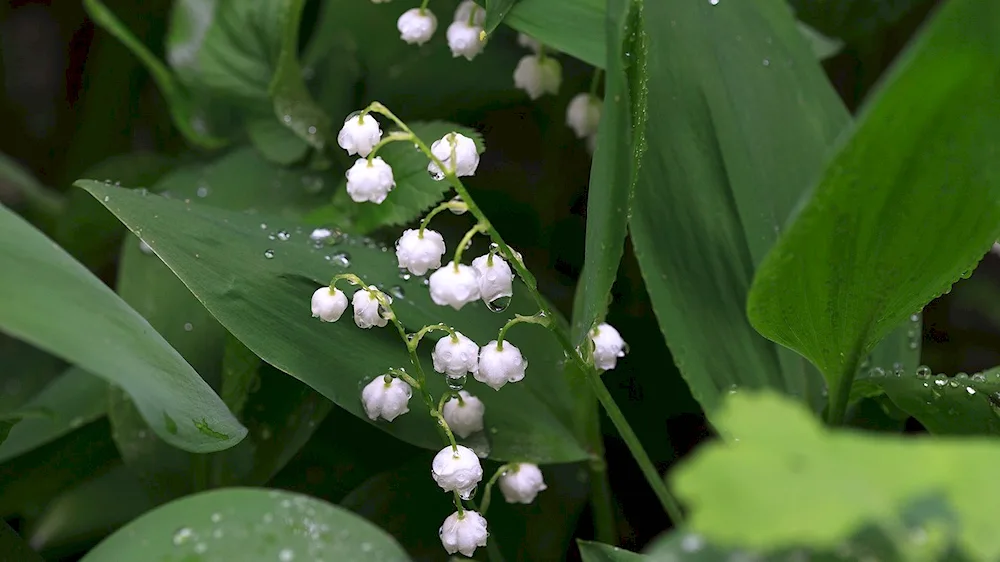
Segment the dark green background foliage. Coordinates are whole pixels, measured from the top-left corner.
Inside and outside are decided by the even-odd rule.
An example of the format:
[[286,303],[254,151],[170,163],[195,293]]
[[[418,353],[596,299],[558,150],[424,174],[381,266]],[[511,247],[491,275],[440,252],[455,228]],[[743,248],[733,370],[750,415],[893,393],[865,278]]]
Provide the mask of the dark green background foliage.
[[[891,209],[916,217],[945,181],[914,165],[922,154],[947,155],[952,177],[981,166],[994,146],[974,142],[998,119],[997,62],[984,74],[975,65],[1000,52],[990,40],[960,42],[965,18],[996,22],[997,13],[964,1],[891,72],[886,70],[938,6],[931,0],[720,0],[720,12],[707,1],[487,0],[489,45],[472,63],[451,57],[443,37],[456,0],[430,0],[440,24],[434,39],[420,49],[400,42],[394,21],[409,4],[346,0],[217,1],[6,2],[0,8],[0,155],[0,290],[0,438],[0,480],[0,561],[77,560],[117,529],[187,528],[198,538],[220,529],[235,537],[260,535],[262,553],[295,529],[260,530],[251,519],[271,509],[312,510],[357,536],[325,554],[354,559],[370,540],[381,559],[445,560],[435,531],[452,507],[425,474],[438,438],[428,418],[404,419],[390,427],[368,423],[359,410],[358,385],[406,358],[394,334],[317,323],[303,311],[308,296],[345,258],[354,272],[405,293],[399,308],[410,329],[443,319],[484,343],[505,320],[481,307],[460,314],[432,306],[420,281],[403,281],[382,249],[445,195],[414,156],[395,146],[386,149],[400,185],[383,207],[357,206],[344,196],[343,172],[352,160],[336,149],[336,132],[344,116],[378,99],[431,141],[458,124],[481,135],[482,163],[468,185],[479,205],[537,278],[539,290],[572,326],[574,343],[603,318],[618,328],[632,351],[602,379],[662,474],[736,415],[716,416],[720,402],[738,387],[779,389],[822,415],[827,396],[822,383],[857,375],[845,416],[848,426],[882,432],[997,435],[1000,350],[1000,260],[988,253],[973,276],[907,320],[908,315],[970,273],[998,228],[979,219],[993,212],[993,175],[971,176],[957,187],[980,190],[974,215],[925,216],[919,225],[895,225]],[[488,470],[523,454],[544,463],[548,489],[529,507],[497,502],[490,515],[491,545],[477,559],[623,561],[646,559],[595,542],[586,459],[601,444],[606,450],[618,544],[653,559],[724,560],[731,552],[670,526],[617,431],[587,393],[547,333],[521,346],[537,374],[528,383],[486,398],[496,419]],[[534,34],[564,53],[561,92],[533,102],[513,86],[518,31]],[[594,64],[604,68],[604,115],[595,159],[564,123],[566,103],[589,86]],[[836,271],[871,242],[898,258],[916,234],[942,242],[952,262],[927,264],[919,247],[897,263],[874,250],[850,280]],[[875,180],[902,203],[855,208],[870,184],[850,181],[850,174],[880,162],[896,163]],[[56,339],[32,313],[46,304],[51,286],[72,302]],[[791,15],[844,45],[819,65]],[[325,256],[303,240],[316,225],[337,225],[352,236]],[[120,533],[91,554],[89,560],[138,560]],[[829,234],[848,221],[870,227],[840,254]],[[469,227],[469,218],[442,213],[434,227],[454,241]],[[86,330],[121,336],[100,346],[60,346]],[[828,311],[867,299],[880,302],[855,311],[851,333]],[[849,547],[881,549],[877,529],[851,529]],[[233,507],[218,520],[188,522],[214,501]],[[150,395],[165,395],[188,408],[161,412]],[[534,313],[523,285],[510,311]],[[917,132],[898,125],[909,110],[922,115]],[[793,275],[809,252],[815,279]],[[315,498],[228,488],[266,486]],[[969,64],[937,80],[954,55]],[[689,497],[713,497],[681,476]],[[912,104],[912,88],[941,87]],[[932,372],[959,376],[913,376],[922,360]],[[898,148],[895,161],[877,152],[885,144]],[[140,250],[137,234],[148,240],[156,257]],[[905,300],[890,297],[901,285],[912,289]],[[835,338],[817,328],[829,316]],[[596,414],[603,432],[589,443]],[[84,314],[100,302],[99,322]],[[967,228],[948,233],[956,216]]]

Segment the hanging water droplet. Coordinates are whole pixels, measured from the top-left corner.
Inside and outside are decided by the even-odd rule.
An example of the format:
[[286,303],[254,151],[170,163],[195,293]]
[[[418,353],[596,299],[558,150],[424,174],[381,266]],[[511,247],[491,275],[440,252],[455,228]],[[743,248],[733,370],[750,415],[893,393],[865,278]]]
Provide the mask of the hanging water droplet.
[[264,256],[266,259],[270,259],[274,258],[275,253],[272,249],[268,249],[264,251]]
[[172,538],[173,544],[177,546],[183,545],[194,537],[194,531],[190,528],[186,527],[182,527],[175,532]]
[[331,260],[333,264],[339,267],[350,267],[350,255],[344,252],[340,252],[331,256]]
[[277,238],[281,241],[286,241],[290,239],[290,235],[287,231],[283,230],[282,230],[277,233]]
[[447,384],[451,390],[458,391],[463,389],[467,379],[467,375],[463,375],[459,377],[446,377]]
[[512,296],[500,296],[491,301],[486,303],[487,308],[492,312],[499,313],[505,311],[509,306],[512,300]]
[[925,379],[931,377],[931,370],[927,365],[922,365],[917,368],[916,373],[916,377]]

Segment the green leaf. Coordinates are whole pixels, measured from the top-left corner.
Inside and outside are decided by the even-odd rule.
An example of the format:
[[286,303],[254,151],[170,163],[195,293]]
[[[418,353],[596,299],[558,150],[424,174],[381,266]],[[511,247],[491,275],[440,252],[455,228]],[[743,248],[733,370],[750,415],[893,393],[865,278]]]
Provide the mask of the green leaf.
[[636,32],[641,4],[637,2],[612,0],[609,4],[606,28],[607,43],[614,46],[606,64],[605,92],[597,141],[589,182],[584,266],[577,285],[573,316],[573,342],[580,344],[594,325],[603,319],[611,299],[611,292],[622,256],[638,163],[645,148],[646,102],[645,35]]
[[[166,341],[141,317],[100,281],[50,240],[5,208],[0,209],[0,262],[6,264],[0,272],[0,292],[11,297],[0,301],[0,329],[36,345],[120,386],[135,400],[143,416],[164,440],[182,449],[201,452],[221,450],[236,445],[246,434],[246,430],[231,414],[216,394]],[[205,422],[214,431],[210,434],[200,431],[196,423]]]
[[889,1],[853,0],[837,0],[818,2],[811,0],[789,0],[799,18],[830,36],[841,37],[857,44],[864,44],[908,15],[914,13],[923,5],[930,4],[930,0],[893,0]]
[[183,498],[148,513],[128,524],[84,556],[83,562],[118,562],[124,560],[153,560],[170,559],[201,560],[203,554],[213,559],[249,562],[308,559],[374,561],[407,561],[408,557],[390,536],[371,524],[338,507],[307,496],[272,490],[234,488],[207,492]]
[[932,377],[928,369],[920,371],[906,370],[895,371],[880,367],[863,380],[880,388],[896,406],[914,417],[931,432],[937,434],[976,435],[1000,435],[1000,367],[971,375],[960,373],[952,377],[941,374]]
[[504,19],[518,0],[485,0],[485,5],[486,15],[484,25],[484,31],[488,34],[492,34]]
[[785,4],[777,0],[754,2],[645,2],[640,29],[647,36],[646,68],[649,99],[645,152],[639,168],[629,226],[640,268],[663,334],[695,398],[710,415],[722,394],[735,386],[776,388],[818,405],[822,380],[802,358],[761,338],[746,321],[745,304],[753,272],[777,238],[803,190],[822,165],[826,151],[849,117],[799,32]]
[[[124,190],[97,182],[82,181],[78,182],[135,231],[142,231],[143,238],[210,311],[228,329],[261,358],[306,383],[342,407],[364,418],[359,395],[361,385],[391,368],[409,364],[404,344],[389,330],[361,331],[348,320],[327,325],[309,317],[308,303],[312,293],[338,273],[350,271],[372,282],[384,283],[386,291],[396,296],[395,310],[412,331],[430,323],[447,322],[478,342],[490,341],[511,313],[532,314],[536,311],[523,289],[515,290],[515,300],[506,315],[494,314],[478,303],[459,311],[433,305],[421,281],[400,279],[395,258],[386,248],[352,238],[331,240],[327,248],[318,248],[308,238],[308,231],[289,220],[224,211]],[[482,450],[487,445],[496,459],[532,459],[537,462],[566,462],[587,458],[588,454],[574,438],[569,419],[572,406],[567,381],[558,376],[563,355],[550,333],[538,328],[534,334],[511,335],[532,367],[525,381],[496,392],[475,390],[487,406],[487,432],[471,445]],[[433,422],[415,407],[412,414],[391,424],[377,426],[406,441],[433,450],[442,446]],[[438,395],[445,389],[444,377],[428,376],[429,390]],[[282,230],[288,235],[271,241],[268,233]]]
[[0,552],[3,552],[4,560],[12,562],[44,562],[44,560],[4,521],[0,521]]
[[800,31],[809,43],[816,58],[822,60],[832,57],[842,50],[844,45],[842,41],[830,38],[820,33],[811,27],[801,22],[797,22]]
[[278,121],[269,116],[265,118],[253,119],[246,124],[246,130],[252,144],[270,161],[284,165],[289,165],[302,160],[309,151],[309,145]]
[[813,195],[758,271],[749,299],[748,311],[752,324],[766,337],[799,351],[822,371],[832,391],[831,405],[847,402],[850,381],[860,362],[882,338],[926,303],[946,291],[980,259],[1000,234],[1000,180],[992,148],[1000,123],[1000,107],[995,102],[995,85],[1000,73],[993,61],[1000,55],[1000,40],[993,31],[1000,23],[1000,13],[993,5],[967,0],[954,0],[943,7],[889,74],[873,101],[866,106],[854,131],[824,173]]
[[583,562],[642,562],[650,559],[645,556],[631,552],[617,547],[596,542],[586,541],[577,539],[577,543]]
[[[294,132],[299,138],[315,148],[322,149],[330,136],[328,117],[313,101],[305,85],[298,62],[298,34],[304,0],[280,0],[265,2],[246,2],[239,0],[181,0],[174,5],[166,44],[167,58],[181,82],[193,91],[202,92],[210,98],[232,106],[245,115],[258,118],[271,114],[282,125]],[[265,153],[288,157],[278,148],[265,143]],[[261,142],[261,137],[258,130],[251,136]]]
[[598,68],[604,68],[607,58],[604,38],[605,4],[604,0],[519,0],[510,11],[504,21],[509,26],[536,39],[560,52],[570,55]]
[[27,403],[22,408],[48,412],[47,416],[38,416],[24,420],[14,427],[7,439],[0,446],[0,464],[54,440],[83,425],[99,418],[106,414],[106,401],[107,383],[81,369],[73,367],[48,385]]
[[260,373],[261,361],[256,355],[231,334],[227,334],[222,365],[222,390],[221,395],[223,400],[235,415],[241,416],[252,388],[260,383]]
[[30,171],[26,169],[17,161],[8,155],[0,153],[0,182],[4,187],[19,193],[31,206],[49,214],[58,214],[64,209],[66,202],[62,195],[52,190],[38,181]]
[[[407,142],[396,142],[383,147],[378,153],[392,168],[396,186],[381,204],[353,204],[344,189],[338,190],[337,201],[354,207],[356,213],[351,231],[369,232],[383,226],[403,225],[421,217],[425,211],[441,201],[450,188],[447,182],[434,180],[427,172],[427,158]],[[410,125],[415,134],[429,145],[453,130],[473,139],[480,154],[485,151],[485,145],[481,135],[477,131],[445,122],[429,122]],[[346,179],[341,183],[346,185]]]
[[[958,438],[914,439],[826,429],[803,407],[771,393],[736,393],[716,415],[715,424],[725,439],[702,448],[678,466],[670,476],[675,490],[688,507],[688,524],[709,541],[767,551],[802,546],[832,550],[867,526],[875,526],[895,536],[910,536],[907,512],[929,502],[921,526],[927,534],[942,524],[966,554],[983,561],[1000,557],[1000,541],[990,520],[988,505],[982,499],[1000,494],[1000,484],[991,470],[1000,460],[1000,449],[994,439]],[[906,539],[896,545],[920,548]]]
[[166,66],[122,24],[112,12],[98,0],[84,0],[84,6],[92,20],[121,42],[141,61],[156,83],[167,102],[174,123],[188,141],[203,148],[214,149],[225,145],[226,141],[205,130],[205,116],[201,115],[189,92],[178,81]]

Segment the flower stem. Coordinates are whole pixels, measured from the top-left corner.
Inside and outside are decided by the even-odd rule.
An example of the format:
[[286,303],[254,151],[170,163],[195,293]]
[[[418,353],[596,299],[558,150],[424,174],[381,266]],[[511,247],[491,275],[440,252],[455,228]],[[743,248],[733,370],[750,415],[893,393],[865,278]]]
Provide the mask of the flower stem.
[[455,270],[458,273],[458,266],[460,265],[462,255],[474,236],[479,233],[486,232],[489,227],[488,222],[480,221],[468,231],[467,231],[456,248],[453,261]]
[[508,470],[514,467],[510,464],[504,464],[497,469],[485,486],[483,496],[479,508],[479,513],[485,517],[487,511],[491,501],[492,489],[497,480]]
[[551,324],[551,320],[543,314],[540,314],[532,316],[526,316],[515,313],[515,317],[508,321],[499,331],[497,339],[497,349],[502,351],[504,338],[507,331],[516,324],[523,323],[537,324],[547,327]]
[[463,211],[467,208],[463,202],[455,200],[450,200],[440,204],[430,211],[421,221],[419,228],[419,235],[422,239],[424,231],[434,216],[445,210],[452,210],[456,212]]
[[406,132],[402,133],[398,132],[394,132],[381,139],[373,148],[367,157],[368,165],[370,166],[378,151],[380,149],[384,146],[392,142],[401,141],[407,141],[412,140],[414,134]]

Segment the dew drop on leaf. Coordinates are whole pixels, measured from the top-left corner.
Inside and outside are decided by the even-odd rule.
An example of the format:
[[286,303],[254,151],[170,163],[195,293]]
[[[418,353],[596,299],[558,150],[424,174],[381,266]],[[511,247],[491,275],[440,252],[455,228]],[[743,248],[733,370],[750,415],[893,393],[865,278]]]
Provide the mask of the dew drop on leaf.
[[274,252],[272,249],[268,249],[264,251],[264,256],[266,259],[270,259],[274,258]]

